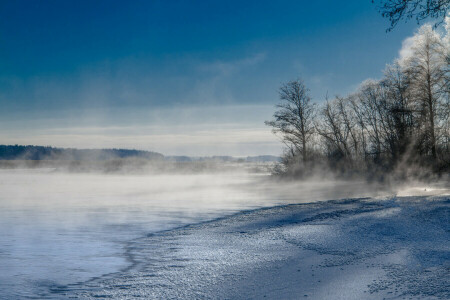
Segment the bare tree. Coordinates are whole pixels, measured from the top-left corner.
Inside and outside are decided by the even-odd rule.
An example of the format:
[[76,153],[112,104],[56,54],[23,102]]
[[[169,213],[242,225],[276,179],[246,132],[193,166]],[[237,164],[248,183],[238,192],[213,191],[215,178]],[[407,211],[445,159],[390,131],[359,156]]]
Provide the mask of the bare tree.
[[386,117],[389,121],[390,129],[389,139],[388,143],[390,147],[390,151],[394,162],[406,152],[412,140],[414,125],[414,115],[415,113],[412,107],[407,77],[397,60],[391,65],[387,66],[384,73],[384,77],[380,83],[385,89],[386,91],[385,105],[384,106]]
[[297,152],[301,154],[303,163],[306,163],[308,156],[308,151],[309,143],[314,132],[314,126],[313,121],[315,114],[315,104],[311,102],[311,98],[309,95],[309,91],[301,79],[298,79],[282,85],[279,91],[280,103],[276,105],[277,109],[273,116],[275,118],[271,121],[265,121],[266,125],[273,127],[273,131],[281,135],[282,140],[288,147],[291,153]]
[[407,170],[405,166],[419,167],[442,175],[450,170],[450,30],[450,16],[446,20],[446,35],[429,25],[423,25],[410,40],[409,48],[404,51],[402,57],[386,68],[383,79],[377,80],[365,80],[356,92],[346,97],[337,97],[331,101],[326,101],[317,111],[308,94],[308,90],[301,80],[291,81],[280,88],[280,102],[274,115],[274,120],[265,123],[272,126],[275,133],[279,133],[287,147],[283,160],[286,173],[296,175],[307,167],[326,167],[345,176],[365,174],[370,178],[383,178],[385,174],[392,172],[396,176],[405,176]]
[[360,108],[361,108],[362,115],[366,128],[368,128],[367,132],[371,146],[370,148],[372,156],[374,156],[376,160],[379,160],[381,156],[383,148],[382,123],[382,117],[380,109],[382,92],[378,81],[369,80],[363,83],[358,94]]
[[350,162],[352,154],[350,137],[354,142],[354,133],[352,127],[352,122],[349,117],[344,98],[337,97],[332,101],[327,101],[322,110],[321,111],[321,121],[316,125],[316,129],[319,135],[323,137],[331,153],[330,154],[336,155]]
[[[398,23],[401,19],[410,19],[414,18],[418,23],[428,18],[438,19],[438,24],[443,22],[445,17],[450,9],[450,0],[378,0],[375,2],[380,2],[380,11],[383,17],[388,18],[391,24],[388,31],[392,30]],[[372,0],[373,4],[376,0]]]
[[362,156],[364,162],[367,164],[368,153],[367,146],[367,128],[365,120],[364,111],[359,101],[360,100],[359,96],[356,94],[349,97],[349,104],[353,112],[355,120],[356,128],[354,129],[358,131],[359,140],[360,144],[358,153]]
[[409,83],[409,89],[416,105],[416,109],[420,111],[423,119],[423,137],[428,140],[426,143],[430,148],[432,157],[436,160],[436,133],[441,124],[440,119],[441,112],[443,108],[446,96],[446,73],[447,63],[446,50],[439,35],[429,25],[425,25],[420,28],[419,32],[415,35],[411,55],[404,63],[405,70]]

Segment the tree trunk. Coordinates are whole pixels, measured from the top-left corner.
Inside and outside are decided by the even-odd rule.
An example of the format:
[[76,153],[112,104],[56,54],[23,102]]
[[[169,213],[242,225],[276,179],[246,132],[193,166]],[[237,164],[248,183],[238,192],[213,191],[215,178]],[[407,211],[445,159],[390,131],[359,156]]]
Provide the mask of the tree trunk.
[[429,112],[430,133],[431,141],[431,150],[433,159],[436,159],[436,146],[435,133],[434,116],[433,97],[431,87],[431,77],[430,72],[428,72],[427,77],[427,89],[428,97],[427,101]]

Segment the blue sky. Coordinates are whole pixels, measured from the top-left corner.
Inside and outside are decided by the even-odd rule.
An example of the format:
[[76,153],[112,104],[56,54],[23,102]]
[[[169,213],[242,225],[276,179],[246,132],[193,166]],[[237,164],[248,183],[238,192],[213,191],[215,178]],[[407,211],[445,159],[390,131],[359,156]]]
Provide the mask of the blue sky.
[[277,89],[282,82],[300,77],[305,80],[315,101],[322,102],[327,92],[330,96],[349,93],[367,78],[380,78],[385,65],[397,57],[403,40],[412,35],[417,26],[414,22],[400,24],[393,32],[387,33],[388,21],[382,18],[370,0],[322,1],[0,1],[0,143],[36,144],[69,147],[123,147],[153,150],[168,154],[209,155],[229,155],[281,154],[281,144],[262,123],[270,117],[277,99]]

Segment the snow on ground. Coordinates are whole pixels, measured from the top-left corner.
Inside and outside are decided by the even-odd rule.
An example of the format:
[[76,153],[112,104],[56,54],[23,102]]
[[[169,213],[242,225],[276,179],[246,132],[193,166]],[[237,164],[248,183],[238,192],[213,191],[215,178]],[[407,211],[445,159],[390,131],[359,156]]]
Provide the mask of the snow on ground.
[[126,247],[126,256],[130,263],[130,267],[119,272],[74,285],[53,287],[47,296],[58,298],[71,297],[129,299],[139,298],[154,299],[379,299],[450,299],[450,196],[421,196],[384,199],[365,198],[290,205],[259,209],[212,221],[154,234],[131,241]]

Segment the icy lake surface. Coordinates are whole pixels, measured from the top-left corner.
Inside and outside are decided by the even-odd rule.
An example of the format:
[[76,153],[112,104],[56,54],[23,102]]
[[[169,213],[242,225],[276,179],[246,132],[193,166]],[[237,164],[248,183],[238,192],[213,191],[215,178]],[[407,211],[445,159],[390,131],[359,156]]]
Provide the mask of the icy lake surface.
[[123,244],[129,240],[154,232],[214,218],[243,209],[275,204],[278,201],[268,201],[247,188],[262,175],[252,175],[245,172],[222,174],[156,175],[71,174],[37,169],[33,170],[0,170],[0,298],[11,298],[37,295],[53,287],[82,281],[126,268],[129,263],[123,255]]
[[218,218],[245,210],[294,203],[302,203],[356,196],[373,196],[376,191],[370,191],[361,183],[348,184],[324,181],[283,185],[268,180],[268,174],[253,174],[246,171],[220,173],[147,175],[127,174],[89,174],[56,172],[50,169],[17,170],[0,170],[0,299],[33,298],[60,298],[64,293],[65,287],[79,283],[83,286],[105,275],[127,271],[133,264],[128,253],[130,242],[146,237],[150,234]]

